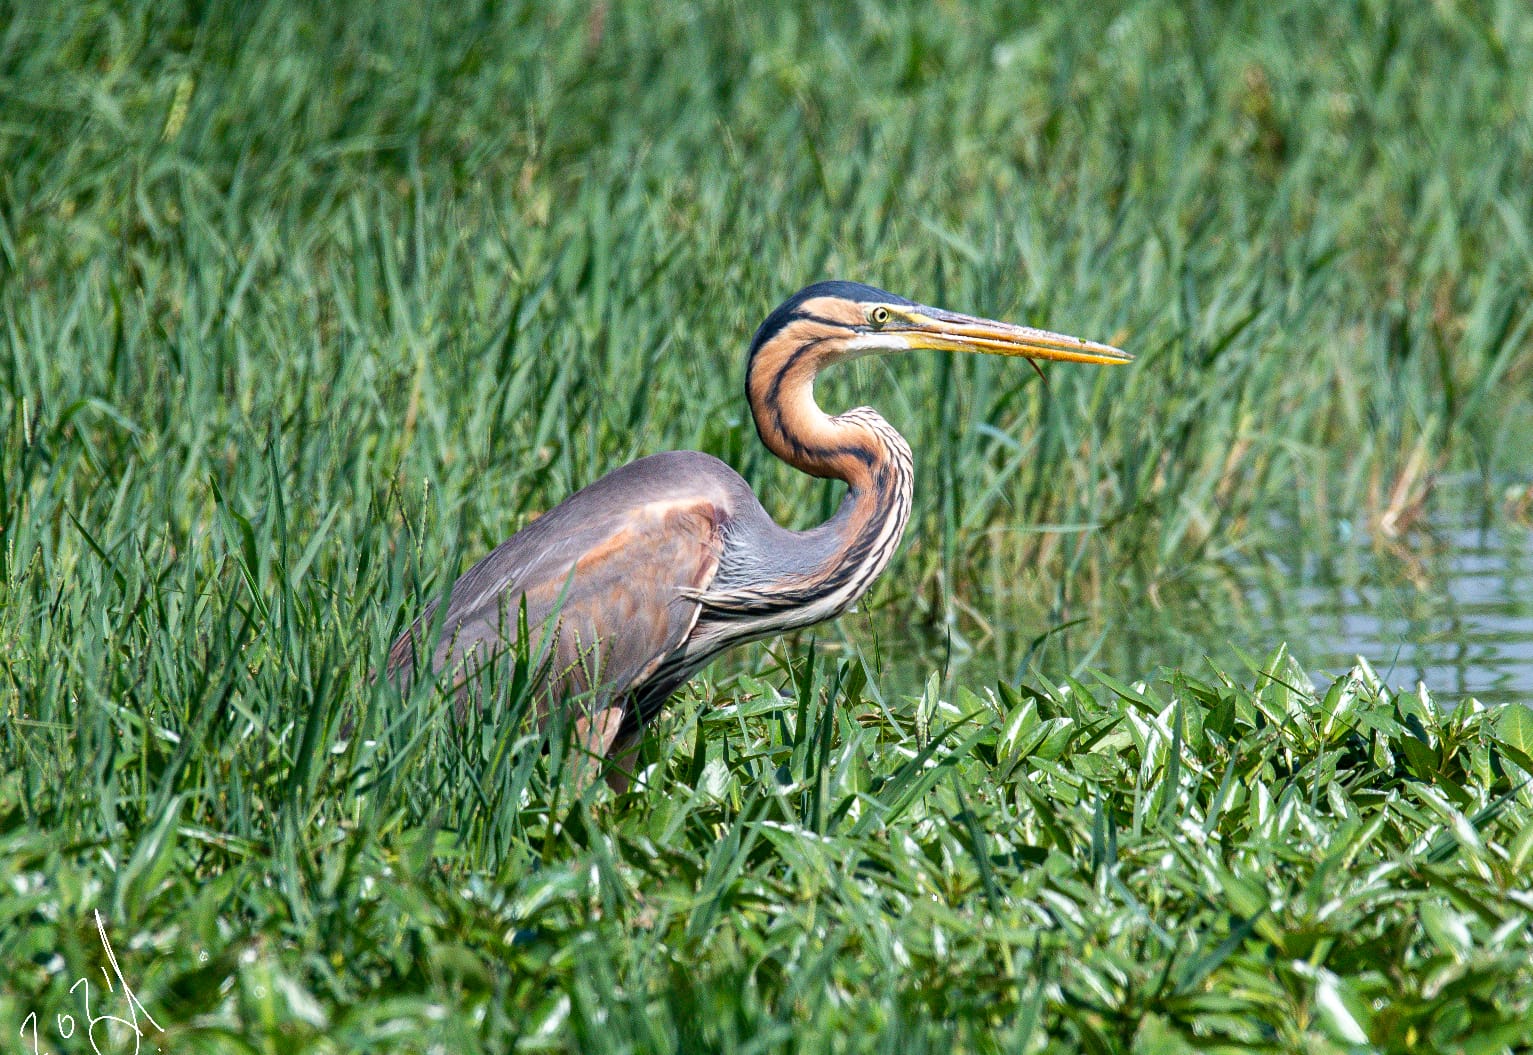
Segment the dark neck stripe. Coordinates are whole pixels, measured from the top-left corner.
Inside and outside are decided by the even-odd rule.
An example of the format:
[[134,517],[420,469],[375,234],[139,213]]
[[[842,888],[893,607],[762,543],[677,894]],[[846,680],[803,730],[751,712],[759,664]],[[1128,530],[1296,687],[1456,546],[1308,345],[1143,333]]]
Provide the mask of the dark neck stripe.
[[[819,336],[806,341],[797,346],[787,357],[785,361],[772,373],[766,400],[773,405],[779,402],[782,386],[792,368],[806,355],[825,342],[833,339],[833,336]],[[748,379],[755,370],[755,357],[748,367]],[[748,402],[752,402],[752,409],[755,410],[753,402],[750,398],[749,383],[747,389]]]
[[869,328],[865,326],[848,323],[842,320],[827,317],[804,311],[796,311],[787,318],[785,324],[801,320],[817,322],[829,326],[863,332]]

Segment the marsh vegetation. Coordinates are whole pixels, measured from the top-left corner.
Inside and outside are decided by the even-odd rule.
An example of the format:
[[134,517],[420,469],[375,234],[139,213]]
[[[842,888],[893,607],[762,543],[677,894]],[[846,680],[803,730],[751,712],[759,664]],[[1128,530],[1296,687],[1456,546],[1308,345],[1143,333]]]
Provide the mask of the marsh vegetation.
[[[1291,602],[1280,587],[1253,601],[1243,572],[1278,552],[1327,554],[1347,532],[1408,567],[1445,499],[1512,538],[1528,532],[1533,440],[1533,14],[1520,2],[1043,5],[134,3],[14,4],[0,25],[0,1020],[11,1045],[32,1013],[46,1051],[84,1050],[53,1028],[101,963],[96,909],[166,1051],[1177,1051],[1224,1045],[1283,1050],[1505,1051],[1533,1044],[1533,711],[1390,682],[1386,655],[1326,678],[1250,627]],[[917,452],[917,503],[904,551],[855,615],[720,662],[679,696],[646,747],[647,782],[620,796],[566,780],[567,750],[502,714],[452,721],[450,701],[368,680],[393,634],[473,559],[565,495],[622,462],[663,448],[701,448],[739,467],[778,520],[801,527],[833,510],[837,490],[780,466],[759,446],[739,392],[749,333],[786,293],[826,275],[866,281],[924,301],[1111,341],[1140,357],[1127,370],[1048,369],[962,357],[871,361],[824,380],[824,406],[877,405]]]

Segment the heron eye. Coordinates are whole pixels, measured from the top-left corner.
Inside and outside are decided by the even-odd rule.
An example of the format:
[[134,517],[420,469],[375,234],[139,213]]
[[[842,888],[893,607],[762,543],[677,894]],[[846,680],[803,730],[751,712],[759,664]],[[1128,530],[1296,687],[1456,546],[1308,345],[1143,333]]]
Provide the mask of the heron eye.
[[873,308],[870,312],[868,317],[872,325],[876,328],[881,328],[888,322],[890,315],[889,311],[881,306]]

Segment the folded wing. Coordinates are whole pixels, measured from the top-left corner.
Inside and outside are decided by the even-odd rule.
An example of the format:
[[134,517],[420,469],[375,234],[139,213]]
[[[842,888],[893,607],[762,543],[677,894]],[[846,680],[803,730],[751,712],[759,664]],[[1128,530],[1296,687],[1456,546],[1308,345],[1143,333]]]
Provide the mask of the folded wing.
[[[722,554],[726,498],[704,486],[699,493],[653,496],[643,474],[620,470],[570,498],[495,549],[455,582],[438,630],[437,606],[432,604],[392,646],[386,666],[389,678],[408,684],[419,658],[429,656],[432,669],[462,690],[485,666],[523,653],[535,667],[538,713],[543,719],[561,701],[590,715],[610,707],[628,708],[629,698],[685,640],[697,621],[700,609],[693,596],[713,583]],[[520,609],[526,603],[527,640],[518,641]],[[645,459],[626,468],[643,469]]]

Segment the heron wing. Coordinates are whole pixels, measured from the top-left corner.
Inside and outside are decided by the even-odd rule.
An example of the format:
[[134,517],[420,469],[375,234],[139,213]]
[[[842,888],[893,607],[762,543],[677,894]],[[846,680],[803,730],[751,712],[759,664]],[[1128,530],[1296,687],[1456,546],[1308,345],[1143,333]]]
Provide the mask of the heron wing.
[[[722,530],[728,513],[714,494],[632,499],[624,495],[632,489],[592,485],[505,542],[455,582],[434,648],[431,665],[458,687],[493,660],[521,650],[539,675],[539,715],[556,701],[583,700],[592,711],[616,703],[646,680],[689,635],[701,611],[693,592],[705,590],[717,573],[723,547]],[[395,642],[387,662],[390,676],[410,673],[423,636],[436,623],[435,605]],[[521,609],[525,602],[527,634],[518,641]]]

